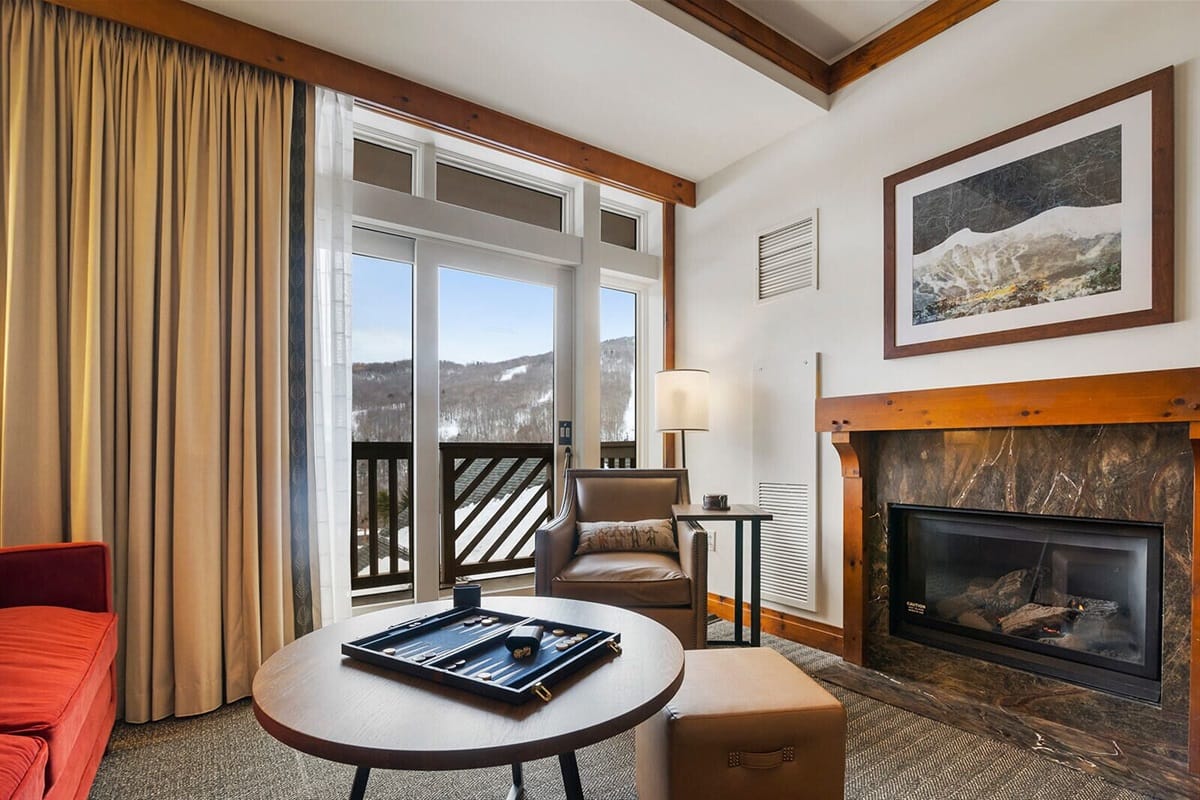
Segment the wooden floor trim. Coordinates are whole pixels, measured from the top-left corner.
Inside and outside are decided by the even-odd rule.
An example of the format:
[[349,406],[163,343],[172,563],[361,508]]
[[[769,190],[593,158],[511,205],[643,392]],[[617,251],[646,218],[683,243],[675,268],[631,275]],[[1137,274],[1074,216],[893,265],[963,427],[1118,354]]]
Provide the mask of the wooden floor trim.
[[[843,650],[843,633],[841,628],[793,615],[774,609],[763,607],[761,615],[761,626],[763,632],[840,656]],[[713,593],[708,593],[708,612],[728,621],[733,621],[734,599]],[[748,639],[750,612],[749,603],[743,603],[743,621],[745,633]]]

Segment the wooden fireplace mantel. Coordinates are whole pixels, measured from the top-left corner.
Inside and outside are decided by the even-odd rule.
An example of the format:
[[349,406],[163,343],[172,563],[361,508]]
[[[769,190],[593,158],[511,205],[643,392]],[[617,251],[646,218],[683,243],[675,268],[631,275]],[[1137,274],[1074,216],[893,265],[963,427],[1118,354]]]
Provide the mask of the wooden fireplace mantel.
[[826,432],[1047,426],[1200,421],[1200,367],[1182,369],[984,385],[828,398],[816,400],[816,431]]
[[1191,600],[1191,647],[1188,770],[1200,775],[1200,367],[1168,370],[837,397],[816,399],[815,430],[831,433],[832,443],[839,455],[843,480],[844,598],[843,621],[843,658],[855,664],[864,665],[864,634],[867,610],[867,570],[864,543],[868,441],[873,432],[885,431],[1151,423],[1188,423],[1193,455],[1193,488]]

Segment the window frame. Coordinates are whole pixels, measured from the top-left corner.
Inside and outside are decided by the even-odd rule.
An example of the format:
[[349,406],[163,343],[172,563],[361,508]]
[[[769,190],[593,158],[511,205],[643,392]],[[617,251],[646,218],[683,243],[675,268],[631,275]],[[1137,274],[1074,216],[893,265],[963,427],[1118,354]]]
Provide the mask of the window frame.
[[419,163],[422,147],[420,142],[400,136],[396,134],[365,123],[361,123],[356,120],[353,126],[353,140],[360,140],[395,151],[408,154],[411,160],[410,195],[415,196],[421,196],[424,188],[422,184],[423,171]]
[[[490,178],[522,188],[559,197],[561,211],[559,233],[570,233],[574,228],[574,189],[552,181],[521,173],[516,170],[494,164],[463,154],[437,149],[433,155],[434,169],[439,165],[444,165]],[[531,224],[500,215],[495,214],[516,224]],[[437,200],[435,191],[430,199]]]
[[661,442],[651,441],[662,438],[649,435],[652,430],[644,425],[651,419],[653,381],[650,365],[655,363],[655,342],[651,341],[651,311],[657,297],[661,307],[661,281],[651,281],[627,274],[602,269],[601,288],[627,292],[635,294],[635,424],[634,437],[637,462],[639,466],[648,465],[655,461],[654,455],[661,452]]
[[[648,252],[648,238],[649,212],[645,209],[626,204],[607,198],[601,198],[600,211],[605,211],[629,218],[635,219],[636,225],[636,245],[633,249],[634,252],[644,253]],[[612,245],[620,247],[622,245]]]

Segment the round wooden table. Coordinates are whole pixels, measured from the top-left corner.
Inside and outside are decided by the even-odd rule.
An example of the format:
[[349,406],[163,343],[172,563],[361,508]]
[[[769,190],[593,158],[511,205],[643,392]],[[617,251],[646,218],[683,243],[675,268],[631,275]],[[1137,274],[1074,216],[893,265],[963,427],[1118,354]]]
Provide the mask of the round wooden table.
[[363,798],[370,769],[456,770],[511,764],[514,773],[510,798],[522,797],[521,762],[558,755],[568,798],[583,798],[574,751],[630,729],[662,708],[683,682],[684,656],[680,643],[668,629],[637,613],[606,605],[546,597],[484,597],[483,608],[621,633],[622,654],[600,659],[551,687],[554,696],[548,703],[537,699],[515,706],[342,656],[340,644],[376,633],[396,623],[449,609],[450,601],[423,603],[371,613],[315,631],[278,651],[263,664],[253,681],[253,709],[262,727],[275,738],[300,751],[357,767],[350,798]]

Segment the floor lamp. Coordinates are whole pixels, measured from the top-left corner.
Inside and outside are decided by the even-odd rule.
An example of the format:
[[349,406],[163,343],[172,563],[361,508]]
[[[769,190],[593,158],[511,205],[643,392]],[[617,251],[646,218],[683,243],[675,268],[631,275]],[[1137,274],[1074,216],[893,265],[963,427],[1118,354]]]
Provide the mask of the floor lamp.
[[686,431],[691,430],[709,430],[709,372],[704,370],[683,369],[657,371],[655,378],[655,419],[657,432],[680,431],[682,439],[681,466],[686,470]]

